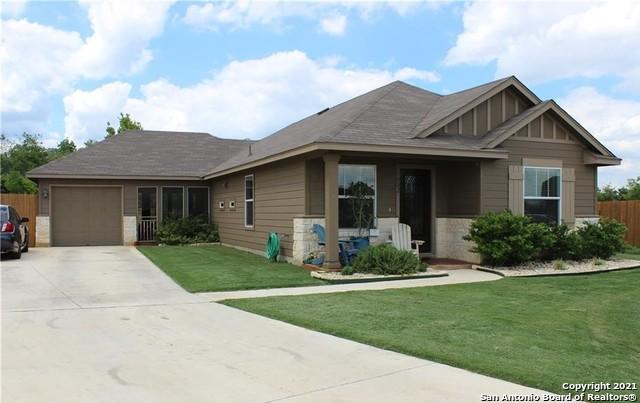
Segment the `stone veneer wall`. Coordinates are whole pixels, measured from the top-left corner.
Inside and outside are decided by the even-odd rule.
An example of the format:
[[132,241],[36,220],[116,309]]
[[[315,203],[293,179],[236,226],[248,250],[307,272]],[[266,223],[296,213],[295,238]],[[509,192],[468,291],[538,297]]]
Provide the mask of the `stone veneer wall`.
[[587,222],[595,224],[596,223],[599,221],[599,217],[576,217],[575,220],[575,226],[576,228],[582,226]]
[[468,251],[473,247],[473,243],[464,240],[462,236],[467,235],[472,219],[468,218],[436,218],[436,248],[435,253],[438,258],[451,258],[473,263],[480,263],[481,259],[479,255]]
[[41,247],[45,247],[50,246],[50,220],[49,216],[36,216],[36,232],[35,236],[36,242],[36,246]]
[[123,245],[133,245],[137,240],[137,216],[123,216],[123,223],[122,227],[123,233]]
[[303,260],[313,251],[319,251],[323,249],[318,244],[317,236],[313,233],[313,225],[316,224],[325,225],[325,219],[322,217],[295,217],[293,220],[293,244],[292,261],[296,264],[302,264]]
[[[317,237],[313,232],[313,224],[325,225],[325,219],[322,217],[294,217],[293,248],[293,252],[292,261],[297,264],[301,264],[306,257],[313,251],[321,251],[322,247],[318,245],[318,241]],[[370,242],[373,244],[384,242],[391,239],[391,235],[392,227],[399,222],[397,217],[389,218],[377,218],[377,229],[371,231]],[[339,229],[339,238],[346,238],[357,235],[357,230],[347,229]]]

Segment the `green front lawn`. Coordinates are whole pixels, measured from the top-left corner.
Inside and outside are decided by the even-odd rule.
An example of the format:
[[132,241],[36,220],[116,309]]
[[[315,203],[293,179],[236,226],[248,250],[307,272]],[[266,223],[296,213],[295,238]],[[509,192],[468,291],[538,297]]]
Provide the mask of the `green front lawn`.
[[623,253],[616,255],[617,258],[631,259],[636,260],[640,260],[640,247],[630,246],[628,246]]
[[275,297],[224,301],[227,305],[341,337],[447,364],[522,384],[560,393],[562,382],[640,382],[640,269],[594,275],[557,277],[504,279],[493,282],[377,291],[366,291],[300,296]]
[[297,266],[285,263],[271,263],[265,258],[254,254],[223,246],[208,246],[204,247],[182,246],[142,246],[137,249],[187,291],[192,292],[222,291],[303,286],[312,285],[321,285],[325,283],[311,277],[309,272]]

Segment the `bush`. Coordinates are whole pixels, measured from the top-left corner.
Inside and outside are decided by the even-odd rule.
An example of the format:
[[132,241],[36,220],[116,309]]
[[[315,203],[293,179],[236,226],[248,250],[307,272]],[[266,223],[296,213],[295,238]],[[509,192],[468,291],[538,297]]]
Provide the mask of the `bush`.
[[463,239],[476,243],[472,251],[481,255],[483,262],[494,266],[515,265],[539,258],[542,252],[550,247],[553,243],[553,237],[547,225],[540,223],[533,223],[529,217],[513,215],[509,210],[498,213],[488,213],[479,217],[472,222],[469,232]]
[[548,226],[552,241],[548,248],[542,251],[541,258],[544,260],[581,260],[584,252],[583,244],[582,240],[577,231],[570,230],[565,224]]
[[164,220],[160,225],[157,231],[156,236],[159,242],[163,244],[172,245],[196,243],[202,243],[219,242],[219,237],[217,227],[213,224],[207,222],[203,218],[187,217],[188,218]]
[[389,244],[378,244],[380,245],[370,246],[360,251],[357,256],[352,266],[355,272],[369,273],[387,275],[402,275],[416,273],[422,263],[419,258],[409,251],[402,251]]
[[342,268],[341,273],[343,275],[352,275],[356,272],[355,271],[353,267],[354,266],[344,266],[346,267]]
[[624,235],[626,231],[626,227],[622,224],[614,220],[602,218],[596,223],[587,223],[576,230],[577,234],[581,240],[580,256],[577,258],[584,259],[594,258],[607,259],[617,253],[621,252],[625,249]]

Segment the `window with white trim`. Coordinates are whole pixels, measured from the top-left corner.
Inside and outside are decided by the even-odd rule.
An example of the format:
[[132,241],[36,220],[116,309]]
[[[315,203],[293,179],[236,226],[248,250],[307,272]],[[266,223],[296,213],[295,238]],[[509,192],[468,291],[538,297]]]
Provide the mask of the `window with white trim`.
[[561,217],[561,168],[533,167],[524,167],[524,214],[530,217],[537,222],[543,222],[559,224]]
[[[358,228],[357,221],[367,223],[370,228],[374,226],[376,215],[376,165],[365,165],[339,164],[338,196],[339,228]],[[363,194],[366,200],[362,206],[358,206],[356,199],[358,194]],[[356,220],[356,216],[361,216],[363,220]]]
[[246,175],[244,183],[245,183],[244,190],[244,220],[245,227],[254,227],[254,175]]

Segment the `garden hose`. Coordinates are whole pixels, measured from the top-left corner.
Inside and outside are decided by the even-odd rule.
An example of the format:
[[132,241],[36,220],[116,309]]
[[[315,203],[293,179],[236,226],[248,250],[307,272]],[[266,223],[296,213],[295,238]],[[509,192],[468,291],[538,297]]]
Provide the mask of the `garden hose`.
[[277,261],[280,249],[280,239],[277,233],[271,232],[268,236],[266,247],[266,256],[270,261],[275,262]]

